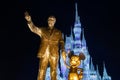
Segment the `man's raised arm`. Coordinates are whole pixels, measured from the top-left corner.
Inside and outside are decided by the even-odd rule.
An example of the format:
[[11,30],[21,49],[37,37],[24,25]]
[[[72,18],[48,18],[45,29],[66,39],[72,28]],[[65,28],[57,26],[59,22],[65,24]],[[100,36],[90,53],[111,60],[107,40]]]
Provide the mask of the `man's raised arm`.
[[36,27],[32,21],[31,17],[28,12],[25,12],[25,18],[27,22],[29,28],[32,32],[37,34],[37,35],[41,36],[41,29],[40,29],[37,27]]

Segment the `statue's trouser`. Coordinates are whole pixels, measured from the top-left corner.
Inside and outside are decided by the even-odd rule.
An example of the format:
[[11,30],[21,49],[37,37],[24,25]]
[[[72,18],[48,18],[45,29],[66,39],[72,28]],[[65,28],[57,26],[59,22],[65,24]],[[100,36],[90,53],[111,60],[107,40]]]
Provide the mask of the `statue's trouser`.
[[45,80],[46,72],[46,70],[49,62],[50,65],[50,72],[51,80],[57,80],[57,69],[58,61],[58,57],[52,57],[54,56],[45,57],[45,56],[42,58],[40,58],[39,67],[38,77],[37,80]]

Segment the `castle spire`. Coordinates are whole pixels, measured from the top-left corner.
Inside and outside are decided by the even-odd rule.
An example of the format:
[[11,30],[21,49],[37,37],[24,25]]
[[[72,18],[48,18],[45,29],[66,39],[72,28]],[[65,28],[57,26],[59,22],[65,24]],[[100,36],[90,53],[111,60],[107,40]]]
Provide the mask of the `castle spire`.
[[91,65],[90,63],[90,68],[92,71],[96,71],[95,70],[92,59],[91,57],[91,63],[90,61]]
[[86,47],[86,42],[84,34],[84,28],[82,31],[82,47]]
[[71,26],[71,31],[70,36],[73,41],[73,33],[72,28]]
[[104,67],[103,72],[103,76],[108,76],[105,65],[105,63],[103,63],[103,69]]
[[81,36],[81,25],[80,20],[78,15],[77,4],[76,2],[75,4],[75,20],[74,27],[73,32],[74,30],[75,39],[79,40],[78,39],[80,40]]
[[75,3],[75,22],[79,21],[78,20],[78,14],[77,3]]
[[97,76],[98,80],[101,80],[101,77],[99,72],[98,65],[96,65],[97,69],[96,72],[97,70]]
[[112,77],[108,76],[107,71],[105,65],[105,63],[103,63],[103,67],[104,67],[103,71],[103,75],[102,80],[111,80],[111,78]]
[[78,15],[77,3],[75,3],[75,22],[74,26],[77,27],[78,24],[81,28],[80,17]]

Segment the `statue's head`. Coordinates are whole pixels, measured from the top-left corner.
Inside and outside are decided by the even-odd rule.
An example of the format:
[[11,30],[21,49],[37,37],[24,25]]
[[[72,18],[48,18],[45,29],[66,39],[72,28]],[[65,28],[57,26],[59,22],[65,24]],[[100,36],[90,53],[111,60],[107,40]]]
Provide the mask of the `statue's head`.
[[55,16],[49,16],[48,19],[48,25],[50,29],[53,29],[56,22],[56,20]]

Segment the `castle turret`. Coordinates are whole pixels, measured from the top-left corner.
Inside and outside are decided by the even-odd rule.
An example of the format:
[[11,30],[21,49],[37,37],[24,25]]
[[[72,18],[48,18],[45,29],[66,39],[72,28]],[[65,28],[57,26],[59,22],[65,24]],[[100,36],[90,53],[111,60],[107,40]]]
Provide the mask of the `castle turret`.
[[81,34],[81,25],[80,20],[78,15],[77,6],[77,2],[75,5],[75,11],[76,9],[75,14],[75,18],[74,29],[75,39],[80,39],[81,37],[80,38]]
[[97,71],[96,69],[97,76],[97,80],[101,80],[101,77],[99,72],[98,65],[96,65],[96,67]]
[[91,57],[90,68],[90,80],[97,80],[97,77],[95,69],[93,63],[92,59]]
[[84,29],[82,29],[82,47],[86,47],[85,48],[87,47],[85,37],[84,33]]
[[103,71],[103,75],[102,80],[111,80],[111,79],[110,75],[109,77],[106,70],[105,63],[103,63],[103,68],[104,66]]
[[73,41],[73,30],[71,26],[71,31],[70,36]]
[[65,47],[65,49],[66,51],[71,50],[72,46],[71,41],[71,37],[66,36]]
[[77,6],[77,2],[75,5],[75,20],[74,27],[73,32],[74,30],[74,37],[75,35],[74,40],[74,52],[75,54],[79,54],[81,49],[81,25],[80,20],[78,15]]
[[82,35],[81,48],[81,52],[83,52],[86,56],[88,52],[86,42],[84,33],[84,29],[82,29]]
[[90,66],[91,71],[95,71],[95,70],[92,59],[91,57]]

